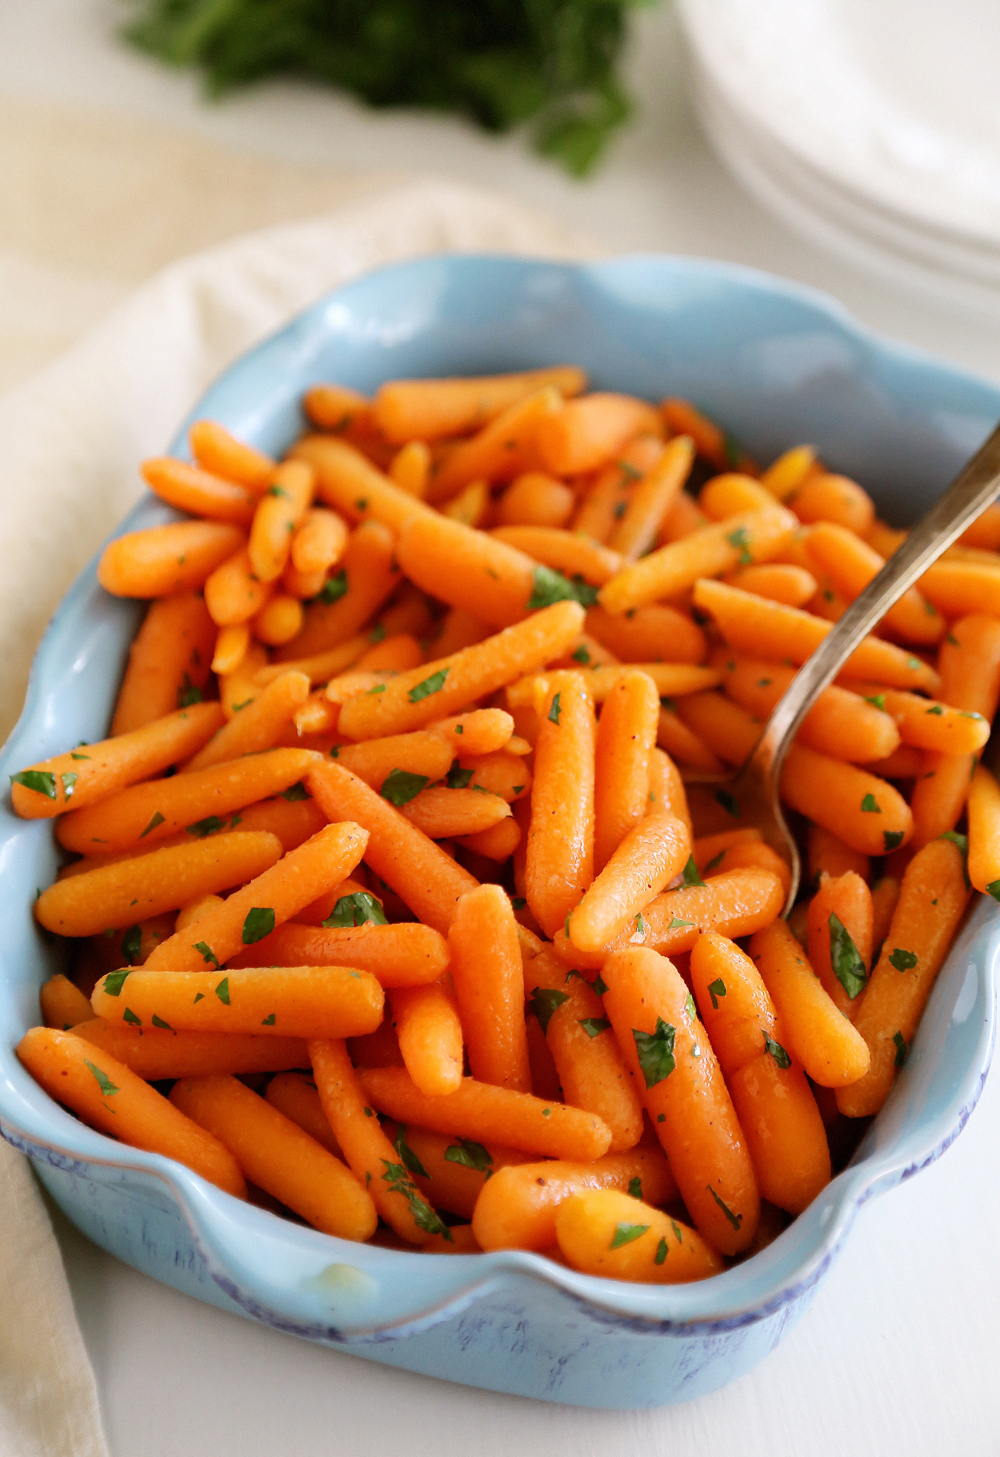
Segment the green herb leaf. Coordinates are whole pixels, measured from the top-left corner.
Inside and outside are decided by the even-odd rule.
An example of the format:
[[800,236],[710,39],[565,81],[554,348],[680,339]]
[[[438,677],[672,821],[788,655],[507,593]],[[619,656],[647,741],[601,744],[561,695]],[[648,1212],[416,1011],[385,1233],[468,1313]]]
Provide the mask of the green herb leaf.
[[781,1044],[771,1038],[764,1031],[765,1050],[774,1060],[779,1069],[786,1070],[791,1067],[791,1059],[788,1053]]
[[638,1224],[630,1224],[626,1222],[618,1221],[609,1248],[613,1250],[637,1240],[650,1229],[650,1225]]
[[194,948],[200,952],[204,961],[209,964],[214,965],[217,969],[221,969],[221,964],[217,959],[213,950],[205,941],[194,943]]
[[62,773],[60,776],[64,794],[64,798],[67,800],[72,797],[78,777],[77,773]]
[[558,726],[560,722],[561,706],[561,692],[556,692],[553,697],[549,713],[547,716],[549,721],[553,722]]
[[109,995],[117,997],[120,993],[125,981],[130,974],[129,970],[123,969],[110,972],[105,976],[103,984],[104,991]]
[[640,1178],[637,1174],[629,1181],[628,1192],[629,1196],[641,1201],[642,1199],[642,1187]]
[[865,701],[874,706],[880,710],[885,711],[886,703],[884,692],[876,695],[869,696],[865,695]]
[[275,924],[275,916],[273,908],[267,907],[253,907],[247,912],[242,929],[242,941],[244,945],[251,945],[257,943],[274,930]]
[[238,703],[232,705],[234,713],[238,712],[245,708],[255,701],[253,694],[250,697]]
[[895,948],[888,958],[889,962],[901,973],[916,966],[918,961],[917,955],[910,950],[899,948]]
[[610,1028],[610,1020],[606,1017],[589,1017],[591,1018],[578,1019],[580,1024],[591,1039],[595,1038]]
[[986,890],[995,900],[1000,901],[1000,880],[996,880],[986,885]]
[[418,1157],[406,1141],[406,1124],[399,1123],[393,1146],[402,1160],[405,1167],[409,1172],[426,1178],[430,1176]]
[[348,579],[346,569],[342,568],[339,572],[327,579],[319,593],[316,600],[325,605],[331,605],[345,595],[348,589]]
[[908,1046],[900,1031],[896,1030],[892,1039],[896,1047],[896,1052],[893,1065],[897,1068],[901,1068],[905,1062],[908,1054]]
[[385,626],[381,623],[377,623],[370,631],[368,635],[370,643],[376,644],[385,640],[387,634]]
[[927,715],[943,716],[944,712],[943,706],[939,704],[933,704],[924,711]]
[[717,868],[724,858],[727,850],[723,849],[706,864],[705,871],[707,873]]
[[867,974],[864,961],[845,926],[835,913],[830,913],[829,920],[831,965],[835,975],[851,1000],[857,997],[867,984]]
[[231,1005],[228,976],[218,983],[214,989],[216,995],[223,1004],[228,1006]]
[[184,672],[182,685],[178,690],[176,700],[178,709],[183,709],[203,701],[203,691],[193,684],[188,674]]
[[330,915],[322,923],[323,927],[328,928],[358,926],[368,923],[379,925],[388,924],[382,907],[377,899],[368,892],[356,892],[349,895],[338,898]]
[[159,811],[155,811],[149,822],[141,833],[139,838],[144,838],[156,828],[165,822],[165,818]]
[[673,1073],[676,1065],[674,1053],[676,1029],[658,1016],[654,1033],[646,1033],[632,1029],[639,1063],[648,1090]]
[[727,996],[726,987],[722,979],[718,978],[713,983],[709,984],[707,989],[711,998],[713,1009],[718,1010],[718,998]]
[[654,1264],[658,1266],[662,1265],[666,1260],[668,1252],[668,1245],[665,1237],[661,1237],[658,1244],[654,1258]]
[[449,669],[443,668],[416,685],[408,693],[409,702],[415,703],[439,691],[443,686],[448,675]]
[[225,827],[226,821],[215,815],[211,815],[187,827],[187,833],[198,838],[203,838]]
[[682,872],[682,881],[685,886],[699,886],[705,884],[696,866],[693,855],[690,855]]
[[[602,996],[608,991],[608,986],[604,981],[600,973],[598,972],[593,982],[590,983],[591,988],[597,995]],[[581,979],[586,980],[586,978],[581,977]]]
[[877,813],[881,813],[881,809],[873,793],[866,793],[863,797],[861,803],[861,808],[862,812]]
[[463,769],[458,764],[454,764],[448,774],[446,780],[447,787],[455,789],[467,788],[474,774],[474,769]]
[[640,912],[636,917],[635,926],[636,933],[641,934],[645,934],[645,923]]
[[123,1021],[129,1025],[142,1026],[141,1020],[131,1009],[126,1006],[123,1012]]
[[154,1013],[151,1019],[152,1026],[159,1029],[172,1031],[174,1030],[169,1023],[164,1020]]
[[140,925],[136,924],[128,928],[124,934],[121,943],[121,950],[123,958],[129,966],[135,965],[139,960],[141,953],[142,933]]
[[750,550],[751,539],[746,527],[740,527],[726,535],[726,540],[739,554],[739,561],[741,565],[750,565],[753,560]]
[[940,838],[951,841],[959,850],[962,856],[963,872],[966,888],[972,890],[968,872],[968,856],[969,842],[967,836],[953,830],[942,832]]
[[394,768],[383,782],[380,792],[382,797],[398,807],[405,805],[417,796],[429,783],[429,777],[396,768]]
[[276,1014],[273,1012],[262,1020],[261,1025],[266,1026],[274,1026],[276,1021]]
[[673,916],[667,929],[670,930],[678,929],[684,927],[690,927],[694,925],[694,923],[690,921],[681,919]]
[[298,782],[281,793],[280,797],[289,802],[296,802],[305,800],[311,797],[304,783]]
[[903,831],[893,832],[883,831],[884,850],[886,854],[890,853],[901,845],[904,833]]
[[384,1158],[385,1171],[381,1177],[391,1191],[398,1193],[407,1200],[413,1218],[418,1227],[431,1234],[440,1234],[444,1239],[453,1242],[451,1232],[427,1202],[422,1198],[410,1179],[403,1164],[396,1164]]
[[728,1207],[712,1187],[709,1185],[706,1187],[712,1196],[717,1206],[721,1209],[728,1221],[734,1229],[739,1230],[742,1222],[742,1214],[734,1214]]
[[445,1160],[489,1174],[494,1160],[485,1145],[468,1139],[460,1139],[456,1144],[450,1145],[446,1148],[443,1156]]
[[48,771],[44,771],[29,769],[10,776],[10,781],[28,789],[42,794],[49,799],[56,800],[57,795],[55,774]]
[[511,898],[511,906],[512,910],[516,911],[525,909],[527,905],[526,898],[521,896],[516,896]]
[[715,801],[734,818],[739,818],[740,814],[739,802],[727,791],[723,789],[718,789],[715,794]]
[[92,756],[85,755],[75,751],[71,751],[70,754],[71,759],[76,760],[90,760]]
[[540,564],[534,567],[532,592],[526,605],[527,610],[531,611],[552,605],[560,601],[577,601],[587,607],[597,601],[597,591],[582,580],[570,581],[562,573]]
[[110,1079],[105,1072],[89,1060],[84,1059],[85,1064],[96,1080],[104,1096],[112,1096],[120,1090]]
[[689,992],[685,1001],[685,1011],[687,1015],[691,1020],[696,1021],[698,1016],[696,1004],[693,995]]
[[572,659],[584,666],[589,666],[591,662],[591,656],[589,651],[585,645],[581,644],[571,655]]
[[535,1015],[543,1032],[546,1032],[552,1016],[558,1007],[568,1000],[568,995],[558,990],[540,987],[536,987],[526,1005],[527,1011]]

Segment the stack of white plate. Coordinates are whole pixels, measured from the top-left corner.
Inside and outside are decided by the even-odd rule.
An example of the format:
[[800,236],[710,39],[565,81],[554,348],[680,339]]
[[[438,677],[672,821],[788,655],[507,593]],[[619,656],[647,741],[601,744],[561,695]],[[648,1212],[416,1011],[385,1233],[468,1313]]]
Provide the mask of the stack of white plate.
[[690,48],[694,98],[708,135],[725,162],[763,202],[797,228],[869,270],[932,289],[950,300],[1000,313],[1000,0],[810,0],[677,0]]

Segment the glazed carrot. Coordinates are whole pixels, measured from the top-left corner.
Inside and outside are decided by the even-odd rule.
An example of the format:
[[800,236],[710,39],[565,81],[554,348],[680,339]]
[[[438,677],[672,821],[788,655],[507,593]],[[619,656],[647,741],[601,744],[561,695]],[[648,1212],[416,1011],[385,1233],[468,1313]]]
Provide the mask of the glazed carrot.
[[663,440],[658,433],[639,433],[623,447],[610,462],[597,473],[586,488],[581,504],[572,523],[572,530],[600,543],[607,543],[616,523],[624,514],[636,484],[655,463],[664,450]]
[[706,647],[704,633],[691,619],[677,609],[658,603],[639,608],[632,615],[616,616],[599,607],[588,609],[586,620],[586,632],[625,662],[662,660],[698,664],[705,661]]
[[528,1011],[533,1013],[545,1035],[566,1103],[598,1115],[611,1130],[611,1153],[633,1148],[640,1140],[643,1129],[642,1104],[604,1012],[601,1000],[579,974],[568,971],[549,950],[544,950],[525,966],[524,982]]
[[305,511],[292,538],[291,549],[291,561],[296,570],[302,573],[326,572],[342,558],[347,543],[348,531],[343,519],[335,512],[322,507],[311,507]]
[[743,568],[733,574],[730,580],[731,585],[764,598],[798,608],[804,607],[814,596],[817,590],[817,580],[804,568],[790,564],[772,562]]
[[657,545],[661,546],[677,541],[709,524],[709,519],[686,491],[681,491],[676,496],[665,514],[657,534]]
[[845,476],[833,474],[819,474],[806,479],[792,497],[790,503],[801,521],[808,523],[829,522],[839,524],[863,537],[874,522],[875,510],[870,497],[858,484]]
[[561,413],[564,407],[561,395],[554,386],[548,385],[537,390],[505,408],[478,432],[456,446],[432,474],[428,492],[429,499],[436,502],[446,500],[471,481],[480,479],[490,483],[511,480],[523,473],[544,466],[538,442],[539,431],[547,418]]
[[640,821],[648,809],[649,781],[649,758],[656,741],[659,722],[659,697],[655,683],[644,671],[621,671],[607,696],[597,729],[594,774],[594,870],[600,873],[626,836]]
[[[783,1027],[788,1050],[801,1064],[811,1079],[825,1087],[841,1087],[856,1081],[867,1071],[870,1060],[867,1044],[827,992],[807,959],[802,947],[784,920],[780,919],[751,938],[749,953],[772,1000]],[[720,994],[719,985],[713,984],[717,1000]]]
[[300,633],[304,620],[304,610],[298,598],[283,591],[274,591],[252,621],[252,632],[258,640],[270,646],[280,646],[289,642]]
[[264,1094],[267,1102],[301,1128],[337,1158],[343,1157],[329,1123],[323,1111],[316,1084],[310,1072],[286,1071],[279,1073],[269,1081]]
[[611,1153],[590,1162],[558,1160],[499,1169],[483,1187],[472,1215],[473,1228],[480,1246],[486,1250],[512,1248],[544,1251],[556,1244],[556,1215],[563,1202],[584,1190],[613,1189],[626,1193],[632,1188],[651,1204],[666,1204],[676,1197],[676,1184],[659,1148],[641,1145],[625,1152]]
[[292,448],[291,455],[310,464],[316,472],[316,496],[351,522],[376,522],[385,526],[395,537],[410,517],[417,514],[432,514],[429,507],[414,495],[402,489],[372,464],[361,451],[345,441],[327,436],[304,436]]
[[189,439],[192,451],[200,467],[260,492],[268,485],[275,467],[275,461],[266,455],[239,441],[218,423],[206,420],[194,422],[189,431]]
[[[334,886],[327,889],[314,901],[296,912],[293,924],[320,927],[329,919],[332,927],[354,927],[358,925],[379,923],[379,912],[383,907],[383,900],[369,892],[365,880],[349,876]],[[310,958],[298,958],[298,964],[306,964]],[[264,959],[245,964],[268,964]],[[344,961],[343,957],[332,957],[331,962]]]
[[480,885],[459,900],[448,938],[452,959],[451,971],[472,1074],[479,1082],[526,1093],[531,1089],[523,1006],[524,988],[516,924],[507,894],[497,885]]
[[627,1194],[608,1189],[593,1189],[572,1195],[559,1208],[556,1215],[556,1233],[559,1250],[569,1265],[582,1273],[633,1282],[655,1284],[679,1284],[707,1278],[724,1270],[724,1260],[696,1231],[646,1203],[635,1200]]
[[[315,656],[346,644],[387,598],[400,581],[393,562],[393,539],[391,533],[378,522],[367,522],[353,533],[337,571],[322,594],[307,610],[304,627],[298,638],[277,652],[278,661],[291,661]],[[367,641],[356,656],[368,646]]]
[[786,500],[804,481],[814,470],[817,455],[813,446],[801,445],[790,449],[777,458],[760,476],[761,483],[779,500]]
[[77,812],[190,756],[210,738],[222,720],[222,711],[217,703],[195,703],[116,737],[93,744],[82,744],[76,749],[35,764],[12,776],[11,795],[14,812],[25,819],[50,818],[67,810],[71,802]]
[[417,1189],[398,1153],[384,1135],[355,1073],[343,1040],[312,1040],[309,1045],[309,1055],[322,1107],[345,1159],[356,1178],[367,1187],[381,1217],[406,1241],[419,1245],[426,1241],[429,1235],[447,1233],[445,1226]]
[[656,462],[630,492],[626,509],[612,530],[608,545],[628,561],[635,561],[653,545],[660,524],[690,473],[694,459],[694,445],[689,436],[680,435],[669,442]]
[[[809,554],[830,577],[836,590],[849,600],[854,600],[883,567],[885,558],[853,531],[828,521],[820,521],[809,534],[808,543]],[[945,622],[935,607],[917,588],[912,587],[888,610],[883,620],[886,626],[905,641],[921,644],[936,644],[945,634]]]
[[426,495],[432,462],[431,452],[424,440],[414,439],[405,444],[392,459],[388,472],[390,479],[401,489],[418,499],[423,499]]
[[182,768],[181,772],[186,774],[236,760],[242,756],[273,748],[295,712],[309,696],[309,681],[307,675],[289,670],[271,682],[249,705],[221,727],[213,737]]
[[281,844],[274,835],[238,833],[157,850],[60,881],[48,887],[35,901],[34,912],[40,924],[62,936],[85,936],[99,934],[106,926],[121,926],[172,910],[191,899],[241,885],[276,863],[283,853]]
[[980,765],[976,765],[968,796],[968,875],[974,888],[998,898],[1000,891],[1000,789],[994,776]]
[[371,1197],[344,1164],[285,1115],[235,1078],[220,1075],[178,1080],[170,1094],[170,1102],[227,1147],[249,1180],[303,1217],[309,1223],[328,1234],[356,1241],[366,1240],[375,1232],[378,1217]]
[[773,504],[775,496],[753,477],[736,472],[723,472],[706,483],[698,497],[698,506],[710,521],[722,521],[737,513]]
[[741,765],[752,751],[761,733],[764,720],[754,716],[719,693],[699,692],[680,698],[676,704],[676,712],[683,723],[711,752],[730,764]]
[[254,803],[239,810],[239,828],[244,831],[264,830],[277,836],[286,852],[295,848],[316,833],[327,821],[326,817],[312,799],[287,800],[282,796]]
[[960,849],[949,840],[936,840],[918,852],[905,872],[898,903],[877,965],[874,969],[855,1025],[871,1049],[871,1068],[861,1080],[837,1092],[838,1109],[851,1118],[878,1112],[891,1090],[898,1068],[903,1064],[926,1002],[967,904],[969,896]]
[[389,999],[403,1062],[416,1087],[422,1092],[432,1096],[453,1092],[461,1083],[463,1068],[463,1024],[460,1020],[454,993],[443,981],[423,986],[401,988],[391,991]]
[[45,1026],[65,1031],[80,1023],[93,1019],[93,1012],[89,1001],[77,987],[64,974],[56,974],[48,979],[40,989],[40,1008]]
[[374,418],[373,404],[360,392],[339,384],[322,383],[308,388],[303,397],[303,407],[309,419],[322,428],[340,434],[370,435],[377,433],[378,428]]
[[[250,1033],[288,1037],[304,1037],[312,1032],[325,1037],[364,1035],[374,1030],[382,1020],[384,994],[375,976],[345,967],[321,967],[226,969],[192,971],[151,969],[149,959],[143,969],[111,972],[97,983],[91,1000],[96,1014],[109,1020],[176,1031]],[[199,957],[203,968],[211,959]]]
[[684,783],[679,771],[671,759],[662,749],[654,748],[650,756],[650,813],[663,812],[672,815],[686,825],[690,837],[692,831],[692,822]]
[[927,600],[948,617],[960,617],[971,613],[984,612],[994,616],[1000,613],[1000,561],[985,562],[969,560],[946,559],[935,562],[919,580],[919,586]]
[[238,625],[255,617],[269,597],[271,589],[254,575],[249,553],[245,547],[241,548],[212,572],[205,582],[205,601],[213,620],[220,626]]
[[865,766],[868,771],[882,778],[893,780],[916,778],[924,769],[924,756],[921,751],[911,746],[901,744],[892,754],[882,759],[870,761]]
[[690,855],[691,843],[687,828],[681,821],[666,813],[658,813],[641,820],[630,830],[568,918],[567,931],[571,943],[583,952],[595,953],[613,941],[626,927],[634,924],[651,901],[683,868]]
[[431,787],[423,790],[401,807],[403,814],[426,835],[435,840],[475,834],[490,829],[510,817],[511,812],[508,804],[496,795],[478,793],[470,789],[462,788]]
[[623,558],[617,553],[576,533],[542,525],[515,525],[496,528],[490,534],[492,538],[520,551],[533,560],[560,572],[572,579],[582,578],[586,582],[597,586],[604,585],[621,567]]
[[779,878],[787,897],[791,881],[790,871],[785,859],[770,846],[757,840],[734,845],[724,851],[713,869],[706,873],[710,876],[729,873],[738,869],[755,868],[769,871]]
[[470,755],[486,755],[502,749],[508,742],[514,730],[514,719],[503,710],[494,708],[478,710],[433,721],[427,724],[427,731],[441,735],[462,753]]
[[436,1208],[443,1208],[466,1218],[471,1218],[478,1198],[486,1182],[500,1169],[525,1163],[527,1156],[521,1152],[495,1144],[490,1147],[468,1140],[459,1140],[422,1128],[389,1122],[384,1129],[397,1151],[407,1150],[414,1181]]
[[340,720],[341,731],[352,739],[367,739],[415,729],[461,709],[565,652],[582,627],[583,610],[578,603],[563,601],[536,612],[530,618],[454,654],[399,675],[380,694],[362,694],[343,707]]
[[431,380],[396,380],[380,386],[375,398],[375,414],[383,434],[393,443],[403,443],[412,439],[432,440],[451,435],[460,435],[481,427],[505,409],[540,389],[550,385],[567,397],[580,393],[586,387],[586,374],[574,366],[565,366],[493,376],[452,378]]
[[817,753],[796,743],[789,749],[781,777],[781,792],[786,803],[815,822],[822,825],[856,850],[869,855],[885,854],[910,839],[914,831],[914,818],[909,807],[893,786],[855,766]]
[[[693,596],[696,606],[711,614],[726,641],[733,647],[750,655],[802,665],[832,628],[831,624],[806,612],[761,598],[720,582],[701,579],[695,585]],[[940,681],[937,673],[920,659],[883,640],[870,637],[864,640],[847,661],[842,677],[847,678],[868,678],[896,687],[936,692]]]
[[698,453],[721,471],[736,469],[752,475],[757,475],[757,468],[732,437],[727,435],[685,399],[669,398],[661,403],[661,412],[671,435],[688,434],[694,439]]
[[137,1026],[93,1016],[92,1008],[90,1021],[79,1025],[77,1033],[90,1044],[122,1062],[147,1081],[156,1081],[173,1077],[265,1072],[304,1066],[307,1061],[306,1043],[302,1039],[289,1036],[270,1036],[254,1033],[179,1031]]
[[268,650],[250,637],[248,632],[249,641],[243,657],[233,672],[219,679],[219,694],[225,717],[229,719],[248,705],[257,695],[259,688],[255,681],[256,675],[268,661]]
[[740,513],[660,548],[625,568],[599,592],[599,603],[614,615],[665,598],[676,598],[692,587],[700,578],[713,576],[737,566],[767,560],[777,553],[794,528],[795,518],[783,507],[773,504]]
[[[405,772],[422,778],[427,782],[435,782],[448,773],[456,747],[441,735],[425,730],[418,730],[407,734],[392,735],[359,743],[338,746],[330,755],[340,764],[379,791],[388,777],[394,773]],[[406,804],[397,798],[391,802]],[[408,785],[407,792],[414,787]]]
[[366,634],[359,634],[351,637],[344,642],[326,651],[298,659],[292,659],[259,667],[254,676],[254,683],[258,688],[265,687],[287,672],[305,673],[312,685],[328,682],[353,666],[368,648],[370,640]]
[[477,527],[482,524],[490,508],[491,500],[490,489],[485,480],[475,480],[466,485],[439,508],[443,516],[471,527]]
[[511,817],[499,821],[487,829],[459,837],[456,843],[476,854],[501,863],[506,862],[515,851],[520,843],[521,831],[515,819]]
[[211,574],[245,542],[244,533],[236,526],[217,522],[191,521],[159,526],[119,536],[105,547],[97,568],[98,581],[111,594],[124,597],[155,598],[202,588]]
[[[315,965],[349,966],[373,973],[385,988],[421,986],[438,981],[451,965],[448,944],[440,932],[420,923],[380,924],[375,915],[379,903],[365,892],[364,899],[336,907],[331,926],[315,926],[289,922],[275,928],[273,932],[230,959],[230,964],[239,967]],[[373,917],[354,925],[355,918]]]
[[[700,693],[705,689],[715,686],[720,680],[721,674],[715,669],[684,663],[642,663],[592,667],[586,670],[586,683],[595,703],[603,703],[621,677],[639,670],[651,679],[659,695],[674,697]],[[544,685],[548,678],[547,674],[528,677],[511,685],[507,692],[508,705],[513,708],[526,705],[544,696]]]
[[[657,744],[673,758],[692,768],[718,774],[723,769],[723,763],[678,716],[675,707],[663,705],[658,713]],[[667,703],[673,706],[673,700],[668,698]]]
[[419,587],[499,628],[520,621],[532,608],[571,594],[558,577],[553,580],[549,570],[494,535],[480,532],[460,522],[433,513],[407,522],[402,529],[397,550],[399,565],[408,578]]
[[439,656],[445,657],[481,641],[490,635],[490,628],[465,610],[458,608],[450,608],[442,619],[443,625],[432,646]]
[[722,1067],[764,1199],[792,1213],[800,1213],[830,1180],[831,1164],[824,1125],[800,1064],[792,1059],[785,1045],[789,1038],[752,960],[732,941],[708,933],[696,944],[691,956],[692,986],[710,1041]]
[[350,817],[367,830],[370,836],[365,852],[366,864],[398,894],[420,921],[442,933],[448,932],[459,898],[478,883],[394,807],[351,773],[332,763],[318,763],[307,777],[307,787],[331,821]]
[[848,871],[853,871],[863,880],[867,880],[869,873],[869,856],[847,845],[830,831],[817,824],[810,824],[807,833],[807,862],[809,881],[817,885],[824,873],[837,878]]
[[237,1198],[246,1198],[245,1182],[232,1156],[216,1139],[201,1129],[126,1066],[72,1033],[37,1027],[26,1033],[16,1048],[18,1058],[36,1080],[53,1098],[71,1108],[86,1123],[126,1144],[171,1157]]
[[609,1128],[593,1114],[558,1103],[548,1103],[533,1095],[465,1078],[456,1093],[430,1098],[418,1091],[404,1069],[383,1067],[360,1069],[357,1078],[372,1106],[401,1122],[411,1123],[440,1132],[489,1144],[502,1142],[509,1147],[556,1158],[597,1159],[607,1152],[611,1137]]
[[258,497],[257,493],[244,486],[176,459],[164,457],[147,459],[141,464],[141,474],[153,492],[169,504],[196,516],[246,527],[250,525]]
[[844,1016],[854,1022],[860,1005],[856,998],[866,989],[868,969],[872,963],[873,935],[873,910],[871,892],[863,880],[851,870],[838,877],[821,877],[817,892],[810,903],[807,922],[807,944],[810,963],[823,988]]
[[215,627],[200,594],[183,593],[153,602],[129,650],[129,659],[111,723],[111,736],[130,732],[187,705],[201,701],[207,684],[215,639]]
[[71,811],[58,822],[57,837],[64,848],[87,854],[100,846],[103,853],[154,848],[155,842],[185,831],[197,837],[223,827],[225,817],[270,794],[282,792],[302,778],[317,756],[307,750],[273,749],[246,761],[215,766],[209,769],[139,784],[108,794],[98,803]]
[[526,864],[526,895],[533,915],[551,937],[578,902],[593,878],[595,718],[593,704],[582,674],[559,672],[549,675],[535,755],[535,771]]
[[722,856],[732,847],[748,843],[759,843],[763,840],[760,830],[754,827],[743,827],[699,837],[694,840],[691,853],[697,869],[702,876],[712,873],[719,868]]
[[990,733],[989,721],[979,713],[967,711],[917,695],[872,684],[858,684],[857,691],[883,705],[884,711],[897,723],[901,742],[920,748],[954,754],[976,753],[985,745]]
[[[498,500],[496,518],[501,527],[522,527],[561,528],[567,523],[576,506],[576,497],[571,488],[555,478],[540,472],[528,472],[515,479]],[[512,545],[520,545],[527,550],[521,543],[513,540]]]
[[411,634],[402,633],[374,642],[357,661],[358,671],[387,671],[396,672],[405,671],[424,662],[424,655],[419,643]]
[[662,427],[656,411],[646,403],[631,396],[594,392],[544,417],[536,429],[536,443],[540,458],[546,467],[561,475],[576,474],[601,468],[639,432],[660,433]]
[[[832,684],[820,694],[801,725],[797,737],[799,742],[821,753],[852,762],[866,763],[888,756],[899,746],[900,734],[893,722],[893,716],[876,694],[866,695]],[[721,666],[726,694],[757,718],[765,721],[795,676],[795,669],[765,660],[732,654],[727,657],[724,650],[716,666]],[[915,695],[901,695],[922,703]]]
[[685,1203],[699,1232],[721,1253],[736,1254],[752,1242],[759,1216],[759,1197],[754,1170],[711,1043],[695,1014],[687,986],[668,959],[641,948],[618,952],[609,957],[601,973],[608,988],[604,1004],[623,1054],[632,1072]]
[[893,875],[884,875],[877,880],[871,888],[873,916],[872,945],[872,965],[878,960],[885,937],[888,933],[891,922],[900,894],[900,880]]
[[[231,675],[240,668],[246,656],[251,641],[249,625],[245,623],[219,629],[212,622],[212,630],[216,633],[213,653],[211,659],[211,670],[221,677]],[[174,600],[168,598],[160,601],[167,602]]]

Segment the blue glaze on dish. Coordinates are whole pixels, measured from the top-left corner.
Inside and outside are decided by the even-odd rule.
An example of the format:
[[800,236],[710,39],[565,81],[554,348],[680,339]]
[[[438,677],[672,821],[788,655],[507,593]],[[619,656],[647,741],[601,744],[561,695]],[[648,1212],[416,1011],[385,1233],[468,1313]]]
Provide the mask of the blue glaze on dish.
[[[993,1052],[1000,908],[982,899],[948,958],[895,1089],[849,1166],[767,1250],[716,1278],[692,1286],[653,1288],[589,1278],[525,1252],[439,1258],[340,1242],[235,1200],[160,1156],[127,1149],[83,1126],[53,1103],[20,1067],[11,1049],[37,1015],[37,987],[60,963],[30,916],[35,890],[50,883],[58,862],[50,825],[16,820],[6,799],[0,811],[0,882],[4,890],[5,933],[0,951],[0,1130],[31,1157],[58,1205],[98,1244],[173,1287],[278,1329],[389,1364],[473,1385],[576,1404],[629,1409],[685,1400],[714,1390],[760,1362],[805,1311],[865,1200],[921,1170],[956,1137],[977,1101]],[[693,260],[641,257],[581,266],[494,257],[426,259],[378,272],[335,292],[234,365],[210,390],[191,417],[211,416],[266,451],[283,451],[304,426],[298,402],[308,384],[330,378],[370,393],[384,378],[514,369],[570,361],[586,366],[596,387],[691,398],[724,423],[754,455],[766,460],[798,440],[812,440],[830,466],[862,479],[890,520],[904,522],[922,513],[1000,415],[1000,389],[865,332],[832,301],[750,270]],[[38,650],[24,714],[1,756],[4,776],[80,740],[102,737],[140,608],[102,593],[91,564],[69,591]],[[132,513],[122,530],[170,518],[151,498]],[[185,454],[183,431],[172,448]]]

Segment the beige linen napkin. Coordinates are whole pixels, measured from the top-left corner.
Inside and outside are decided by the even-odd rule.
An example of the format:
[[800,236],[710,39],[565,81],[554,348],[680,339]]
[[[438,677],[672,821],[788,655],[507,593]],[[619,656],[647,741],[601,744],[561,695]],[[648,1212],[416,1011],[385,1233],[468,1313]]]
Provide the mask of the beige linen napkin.
[[[196,398],[222,367],[324,292],[373,267],[409,256],[446,251],[498,251],[568,257],[591,255],[589,246],[510,201],[441,181],[421,181],[385,188],[311,221],[247,235],[165,268],[53,365],[0,399],[0,659],[6,667],[0,694],[0,734],[7,735],[20,710],[31,656],[49,616],[68,584],[143,490],[137,468],[143,456],[161,452]],[[0,1457],[106,1457],[93,1376],[72,1309],[59,1251],[25,1160],[4,1143],[0,1146]]]

